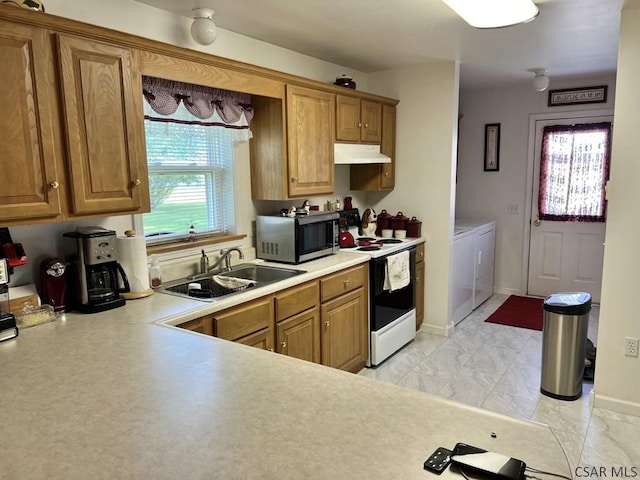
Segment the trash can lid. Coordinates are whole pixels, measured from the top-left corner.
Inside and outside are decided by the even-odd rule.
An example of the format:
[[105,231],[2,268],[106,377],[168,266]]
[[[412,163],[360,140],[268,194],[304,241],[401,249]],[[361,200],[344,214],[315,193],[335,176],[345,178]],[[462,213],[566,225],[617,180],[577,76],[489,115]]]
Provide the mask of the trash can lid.
[[543,303],[543,310],[545,311],[567,315],[581,315],[589,313],[591,309],[591,294],[584,292],[561,292],[559,293],[555,293],[546,297]]

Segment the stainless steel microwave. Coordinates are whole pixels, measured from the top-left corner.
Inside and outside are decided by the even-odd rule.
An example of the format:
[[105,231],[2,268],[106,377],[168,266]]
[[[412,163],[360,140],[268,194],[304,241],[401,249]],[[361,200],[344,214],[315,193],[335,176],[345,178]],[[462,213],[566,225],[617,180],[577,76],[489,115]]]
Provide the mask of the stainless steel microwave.
[[296,264],[315,259],[337,252],[339,248],[339,214],[335,212],[311,212],[306,215],[297,215],[293,217],[278,215],[259,215],[256,220],[256,254],[258,258],[279,262]]

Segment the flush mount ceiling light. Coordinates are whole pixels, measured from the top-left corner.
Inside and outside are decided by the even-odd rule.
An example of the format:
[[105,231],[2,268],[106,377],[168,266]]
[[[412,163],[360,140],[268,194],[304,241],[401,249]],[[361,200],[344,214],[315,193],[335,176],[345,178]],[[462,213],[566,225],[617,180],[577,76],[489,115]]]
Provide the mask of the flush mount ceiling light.
[[194,20],[190,29],[192,38],[198,43],[202,45],[210,45],[216,40],[217,30],[213,18],[214,10],[207,8],[196,8],[192,10],[192,17]]
[[539,10],[532,0],[442,0],[470,25],[474,27],[482,29],[504,27],[531,21],[538,15]]
[[545,91],[548,87],[550,82],[545,69],[532,69],[532,71],[535,75],[533,82],[534,89],[539,92]]

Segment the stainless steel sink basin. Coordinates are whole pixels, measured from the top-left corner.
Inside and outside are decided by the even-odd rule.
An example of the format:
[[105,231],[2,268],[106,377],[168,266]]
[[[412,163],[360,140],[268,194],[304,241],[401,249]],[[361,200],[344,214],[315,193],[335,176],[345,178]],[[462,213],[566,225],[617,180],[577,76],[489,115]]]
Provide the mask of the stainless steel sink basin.
[[233,268],[232,271],[223,273],[220,275],[251,280],[255,281],[259,284],[270,283],[290,278],[306,272],[301,270],[250,264],[242,264]]
[[[182,279],[166,283],[159,289],[160,292],[209,302],[213,302],[217,298],[238,294],[248,289],[258,288],[307,272],[302,270],[275,267],[251,264],[242,264],[233,268],[233,270],[218,275],[255,281],[255,283],[236,289],[225,288],[214,281],[215,274],[206,274],[198,275],[189,279]],[[189,284],[199,284],[199,288],[189,288]]]

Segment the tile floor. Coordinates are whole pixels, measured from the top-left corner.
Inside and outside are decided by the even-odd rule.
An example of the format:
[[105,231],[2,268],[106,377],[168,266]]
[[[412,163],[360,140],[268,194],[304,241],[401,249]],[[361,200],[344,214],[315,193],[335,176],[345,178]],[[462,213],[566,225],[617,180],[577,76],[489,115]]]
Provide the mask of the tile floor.
[[[539,393],[542,332],[483,322],[509,296],[496,294],[455,327],[455,333],[447,338],[420,331],[414,341],[376,368],[364,369],[360,374],[383,381],[419,390],[508,415],[528,419],[549,425],[565,451],[573,472],[578,467],[606,467],[609,476],[612,468],[627,467],[627,476],[640,477],[640,418],[592,407],[589,394],[594,384],[585,382],[583,386],[583,396],[575,401],[555,400]],[[597,345],[597,334],[599,307],[594,306],[591,313],[588,337]]]

